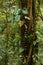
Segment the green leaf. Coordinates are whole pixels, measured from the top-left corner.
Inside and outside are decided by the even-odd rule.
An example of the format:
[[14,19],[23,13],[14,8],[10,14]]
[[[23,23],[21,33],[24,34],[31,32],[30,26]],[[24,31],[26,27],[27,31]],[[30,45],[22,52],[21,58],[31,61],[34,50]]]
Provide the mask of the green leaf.
[[21,53],[25,50],[22,48],[21,48],[19,49],[19,53]]

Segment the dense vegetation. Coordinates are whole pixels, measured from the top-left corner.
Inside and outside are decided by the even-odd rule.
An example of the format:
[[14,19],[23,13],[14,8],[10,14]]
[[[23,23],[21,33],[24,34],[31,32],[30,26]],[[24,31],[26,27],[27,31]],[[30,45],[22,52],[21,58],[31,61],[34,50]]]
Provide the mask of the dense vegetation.
[[[23,11],[24,14],[27,14],[28,13],[27,9],[26,11],[22,10],[19,8],[19,3],[18,5],[19,1],[20,0],[16,1],[18,0],[0,0],[0,65],[28,65],[29,59],[28,60],[28,55],[27,55],[29,51],[28,44],[29,46],[28,42],[31,43],[33,43],[33,47],[34,53],[33,51],[32,55],[31,59],[33,59],[29,61],[34,62],[38,63],[36,64],[39,65],[43,65],[43,21],[42,23],[43,19],[42,14],[40,10],[40,5],[38,1],[39,0],[36,0],[36,22],[34,23],[33,21],[35,20],[32,20],[32,24],[30,25],[32,25],[32,29],[30,30],[27,29],[27,24],[25,26],[25,30],[24,29],[23,27],[23,31],[22,30],[22,26],[26,23],[27,23],[27,19],[26,22],[21,21],[20,19]],[[35,24],[36,27],[35,36],[36,34],[35,38],[32,36],[34,35],[32,35],[35,29],[33,28]],[[24,31],[25,31],[23,35],[23,33],[21,33]],[[41,7],[42,13],[43,11]],[[37,49],[36,53],[35,50],[36,49]],[[32,65],[36,65],[34,64],[32,63]],[[25,41],[25,42],[22,41],[26,40]],[[29,32],[32,31],[31,33]],[[35,49],[34,48],[35,46]]]

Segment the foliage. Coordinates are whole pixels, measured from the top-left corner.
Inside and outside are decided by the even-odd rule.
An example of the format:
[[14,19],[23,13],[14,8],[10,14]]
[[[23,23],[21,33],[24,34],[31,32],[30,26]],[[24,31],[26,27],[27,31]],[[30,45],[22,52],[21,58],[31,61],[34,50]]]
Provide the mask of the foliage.
[[[27,13],[27,9],[26,12],[23,9],[22,12],[21,12],[21,10],[18,8],[18,6],[17,6],[18,4],[17,4],[17,1],[14,0],[11,0],[11,1],[7,0],[6,1],[4,0],[2,1],[2,0],[0,0],[1,6],[0,6],[0,65],[21,65],[26,63],[26,59],[25,56],[22,55],[22,52],[24,52],[26,50],[21,46],[21,27],[24,23],[21,24],[20,19],[21,16],[18,14],[23,12],[23,13]],[[37,41],[38,43],[43,43],[43,22],[38,22],[38,31],[35,32],[37,33],[37,38],[38,38],[36,41],[33,42],[34,45],[36,45]],[[32,39],[32,35],[29,34],[29,31],[26,30],[25,32],[25,38],[26,38],[26,41],[32,41],[33,39]],[[37,16],[39,16],[40,14],[38,6],[39,7],[39,5],[36,6],[37,8],[36,10],[38,10],[36,13],[37,13]],[[35,55],[33,55],[33,60],[37,62],[37,59],[36,59],[37,58]],[[40,60],[38,62],[40,62]],[[26,32],[27,31],[27,33]],[[6,60],[8,60],[6,61]],[[17,4],[17,5],[16,4]],[[39,21],[40,21],[40,20]],[[27,33],[28,33],[28,34]],[[40,64],[40,63],[39,64]]]

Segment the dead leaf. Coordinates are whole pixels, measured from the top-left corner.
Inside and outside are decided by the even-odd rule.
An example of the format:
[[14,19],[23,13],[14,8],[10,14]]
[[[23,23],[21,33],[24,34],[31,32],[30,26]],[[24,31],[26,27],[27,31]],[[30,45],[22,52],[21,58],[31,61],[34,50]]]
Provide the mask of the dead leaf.
[[18,23],[20,27],[22,27],[24,23],[24,21],[19,21],[19,23]]

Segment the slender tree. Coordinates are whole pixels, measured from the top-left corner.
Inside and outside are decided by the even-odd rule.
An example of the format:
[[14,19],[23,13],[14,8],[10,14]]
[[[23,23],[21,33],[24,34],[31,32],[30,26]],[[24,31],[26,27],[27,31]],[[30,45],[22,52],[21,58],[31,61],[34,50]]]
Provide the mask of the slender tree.
[[[26,65],[30,64],[29,65],[36,65],[36,63],[32,63],[32,56],[34,51],[34,46],[33,46],[33,42],[36,40],[36,33],[35,32],[36,32],[36,0],[20,0],[20,7],[23,10],[23,9],[27,9],[28,10],[28,14],[24,15],[22,14],[23,16],[26,17],[26,19],[25,18],[23,19],[23,17],[22,17],[22,20],[24,22],[24,19],[26,23],[21,27],[21,43],[24,43],[27,44],[27,48],[26,48],[28,51],[27,52],[25,51],[24,53],[26,52],[28,54],[26,54],[27,55],[27,58],[26,59],[28,60],[26,61]],[[27,41],[25,40],[25,35],[24,35],[25,34],[25,31],[26,31],[27,35],[30,35],[31,36],[31,40],[30,40],[27,38],[27,40],[29,40],[29,41]],[[25,48],[25,46],[23,46]],[[26,21],[28,21],[26,22]],[[27,23],[28,22],[28,23]],[[32,23],[33,23],[33,24]],[[26,30],[27,30],[27,31]],[[26,43],[25,42],[26,42]],[[35,50],[36,51],[36,50]],[[34,53],[35,54],[35,53]],[[24,55],[25,55],[25,54]]]

